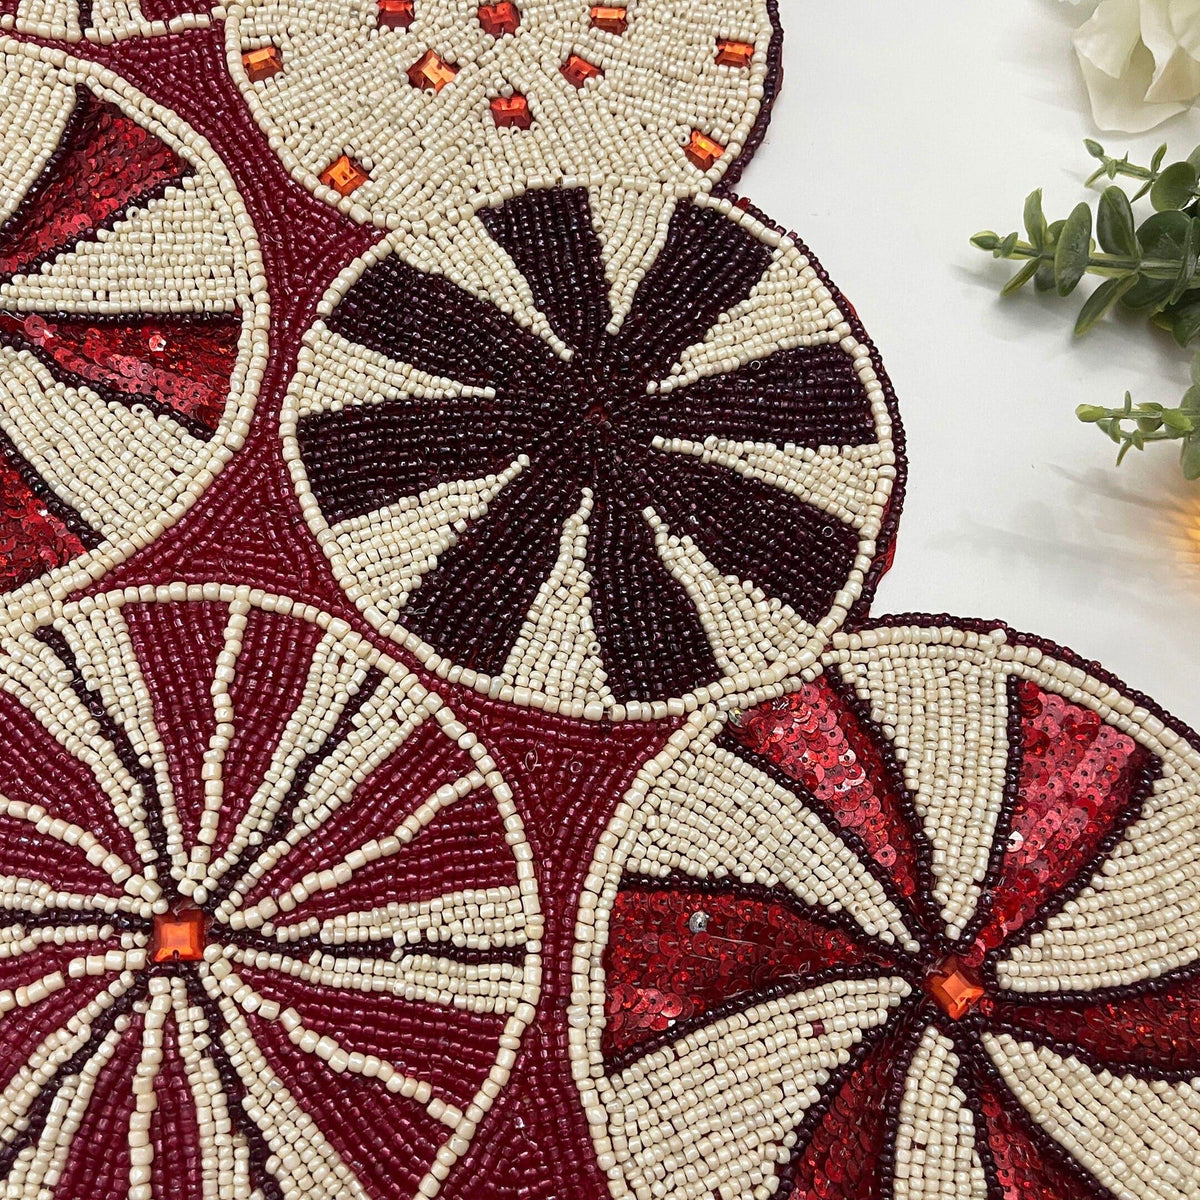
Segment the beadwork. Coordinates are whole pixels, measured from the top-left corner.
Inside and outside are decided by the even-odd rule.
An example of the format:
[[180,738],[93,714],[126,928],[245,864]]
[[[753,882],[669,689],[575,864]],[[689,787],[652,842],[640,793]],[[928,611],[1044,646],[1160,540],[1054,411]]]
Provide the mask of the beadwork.
[[[478,3],[474,0],[407,0],[399,5],[370,0],[250,0],[229,5],[226,27],[229,66],[249,107],[296,179],[355,218],[418,235],[427,227],[459,223],[479,208],[559,180],[590,184],[602,224],[630,235],[629,252],[656,227],[639,209],[661,210],[677,195],[711,187],[745,148],[753,146],[777,81],[778,46],[770,0],[695,0],[683,6],[664,0],[638,0],[626,7],[592,6],[585,0],[523,0],[519,3]],[[352,198],[321,184],[320,173],[342,153],[363,162],[369,177]],[[529,126],[499,126],[491,117],[491,101],[518,93],[529,99]],[[243,56],[268,45],[279,49],[280,71],[256,79],[244,68]],[[701,167],[685,151],[692,129],[719,147],[713,161]]]
[[0,1169],[8,1195],[89,1194],[142,1200],[180,1193],[219,1197],[428,1196],[436,1192],[502,1088],[539,995],[541,922],[530,856],[510,789],[483,746],[414,675],[317,610],[244,588],[183,585],[57,606],[46,624],[0,639],[0,903],[7,921],[0,933]]
[[348,594],[375,625],[416,653],[430,670],[498,698],[590,718],[665,717],[728,692],[749,690],[809,665],[873,580],[872,565],[886,548],[896,463],[889,392],[869,343],[806,250],[727,199],[680,203],[618,327],[583,189],[530,192],[481,215],[494,244],[518,264],[546,328],[543,337],[440,277],[420,273],[387,241],[341,275],[306,342],[281,420],[284,445],[306,515]]
[[147,37],[209,28],[211,20],[207,3],[196,4],[186,0],[40,0],[0,0],[0,30],[11,30],[24,35],[75,43],[85,39],[94,43],[107,44],[133,37]]
[[739,714],[702,709],[644,770],[603,837],[578,922],[572,1052],[599,1158],[614,1197],[857,1200],[880,1197],[974,1200],[1126,1196],[1177,1200],[1195,1189],[1200,1135],[1196,1018],[1200,1003],[1200,752],[1174,727],[1069,655],[985,626],[899,626],[838,635],[817,672]]
[[[75,42],[172,107],[170,113],[109,71],[24,42],[0,41],[0,994],[0,1179],[10,1200],[1046,1200],[1195,1200],[1200,1188],[1199,740],[1095,666],[1033,639],[950,617],[867,622],[866,607],[891,552],[905,472],[894,397],[857,317],[809,253],[728,190],[762,132],[779,77],[774,0],[348,0],[248,0],[216,29],[185,0],[0,0],[0,27]],[[263,258],[276,300],[269,364]]]
[[57,597],[95,578],[178,520],[243,441],[266,360],[267,305],[257,241],[227,172],[201,137],[107,71],[8,40],[0,41],[0,156],[5,164],[0,186],[0,612],[26,607],[48,586]]

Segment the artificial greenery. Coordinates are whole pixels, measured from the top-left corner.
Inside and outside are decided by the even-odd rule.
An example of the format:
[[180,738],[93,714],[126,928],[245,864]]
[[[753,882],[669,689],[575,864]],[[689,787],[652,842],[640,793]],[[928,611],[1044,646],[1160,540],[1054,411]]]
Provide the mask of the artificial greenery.
[[[1041,190],[1033,191],[1024,204],[1025,241],[1016,232],[1003,237],[989,230],[975,235],[971,243],[999,258],[1025,261],[1003,289],[1003,295],[1015,293],[1032,280],[1036,289],[1068,297],[1088,273],[1104,280],[1084,301],[1075,324],[1076,335],[1084,333],[1115,306],[1146,316],[1151,324],[1170,333],[1183,349],[1200,343],[1200,146],[1187,159],[1164,165],[1168,147],[1160,146],[1147,167],[1109,156],[1097,142],[1087,140],[1087,150],[1101,164],[1086,182],[1110,181],[1097,202],[1095,218],[1088,203],[1080,202],[1066,219],[1048,222],[1043,212]],[[1119,446],[1118,463],[1131,448],[1142,449],[1149,441],[1180,440],[1182,471],[1188,479],[1200,478],[1200,352],[1191,361],[1191,385],[1176,408],[1149,402],[1134,404],[1128,392],[1121,408],[1080,405],[1075,412],[1082,421],[1095,424]],[[1119,176],[1137,180],[1140,185],[1132,198],[1114,182]],[[1139,223],[1133,206],[1148,198],[1152,213]]]

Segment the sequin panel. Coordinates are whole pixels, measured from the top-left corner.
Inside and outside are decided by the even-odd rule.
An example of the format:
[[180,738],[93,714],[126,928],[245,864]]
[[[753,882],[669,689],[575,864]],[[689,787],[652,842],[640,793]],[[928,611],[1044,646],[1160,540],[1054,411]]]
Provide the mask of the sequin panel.
[[883,626],[841,634],[814,678],[739,712],[698,711],[632,787],[595,859],[579,922],[572,1027],[583,1029],[573,1060],[599,1158],[632,1196],[782,1195],[789,1200],[1051,1200],[1102,1200],[1125,1193],[1143,1200],[1182,1200],[1200,1181],[1193,1145],[1200,1144],[1200,867],[1200,740],[1063,652],[995,628],[940,618],[927,625]]
[[890,966],[886,957],[839,928],[778,899],[678,886],[671,888],[621,891],[615,904],[605,970],[609,981],[606,1052],[610,1057],[625,1053],[680,1023],[688,1023],[745,995],[760,995],[783,983],[843,966],[882,973]]
[[0,62],[8,108],[0,134],[12,171],[0,216],[0,616],[19,611],[42,589],[71,577],[68,588],[86,585],[174,524],[205,489],[245,436],[266,357],[267,305],[257,241],[238,194],[209,146],[177,118],[101,69],[15,42]]

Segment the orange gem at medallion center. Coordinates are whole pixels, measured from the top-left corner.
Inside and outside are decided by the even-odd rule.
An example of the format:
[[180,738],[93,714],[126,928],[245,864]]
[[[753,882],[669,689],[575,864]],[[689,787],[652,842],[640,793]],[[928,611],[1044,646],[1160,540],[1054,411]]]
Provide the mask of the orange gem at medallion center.
[[207,944],[205,914],[198,909],[183,909],[154,916],[151,950],[152,962],[159,963],[177,961],[201,961]]
[[952,1020],[961,1020],[985,997],[985,988],[978,974],[956,956],[950,955],[927,976],[925,987],[928,994]]

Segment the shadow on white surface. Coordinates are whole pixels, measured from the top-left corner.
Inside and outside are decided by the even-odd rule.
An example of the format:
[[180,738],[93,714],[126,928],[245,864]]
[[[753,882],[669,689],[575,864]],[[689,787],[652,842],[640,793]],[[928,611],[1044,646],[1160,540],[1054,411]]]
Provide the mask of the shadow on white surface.
[[818,11],[800,0],[782,0],[786,78],[769,134],[739,189],[807,242],[854,304],[881,352],[896,389],[908,440],[909,480],[895,566],[880,588],[875,612],[923,611],[995,618],[1054,639],[1105,665],[1194,724],[1200,724],[1195,642],[1200,619],[1200,487],[1181,480],[1174,447],[1156,447],[1116,468],[1114,444],[1073,417],[1079,402],[1117,405],[1128,388],[1136,399],[1174,402],[1187,385],[1186,359],[1166,337],[1154,338],[1137,321],[1108,321],[1077,342],[1070,333],[1082,294],[1067,301],[1027,294],[1002,301],[996,293],[1012,269],[971,248],[967,239],[979,229],[1016,230],[1026,193],[1043,185],[1048,215],[1065,216],[1082,197],[1090,163],[1082,139],[1096,136],[1110,151],[1147,158],[1164,139],[1183,155],[1200,141],[1200,109],[1135,138],[1095,130],[1068,36],[1078,12],[1057,0],[948,5],[942,0],[846,0]]

